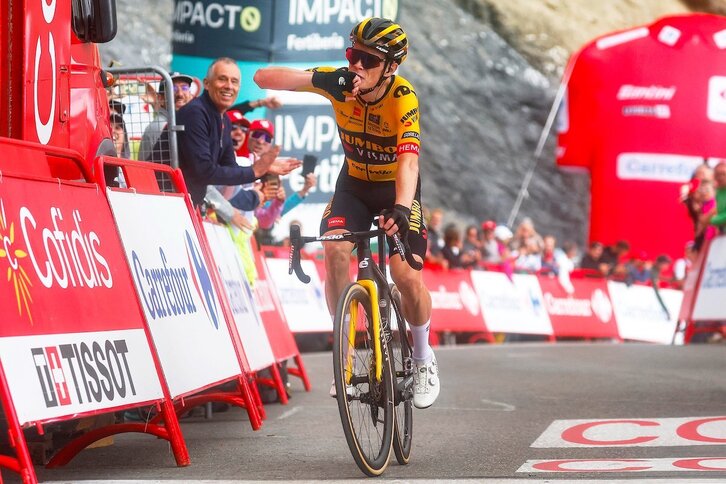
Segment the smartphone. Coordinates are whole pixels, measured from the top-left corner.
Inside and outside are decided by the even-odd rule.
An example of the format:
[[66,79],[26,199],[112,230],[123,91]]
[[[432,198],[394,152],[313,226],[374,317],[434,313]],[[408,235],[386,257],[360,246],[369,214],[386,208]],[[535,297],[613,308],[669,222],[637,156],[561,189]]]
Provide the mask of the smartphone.
[[274,187],[275,189],[279,188],[280,184],[280,179],[279,175],[267,174],[261,178],[261,181],[265,184],[270,187]]
[[302,175],[304,178],[307,174],[315,172],[314,171],[318,160],[317,156],[309,154],[305,154],[303,158],[303,164]]

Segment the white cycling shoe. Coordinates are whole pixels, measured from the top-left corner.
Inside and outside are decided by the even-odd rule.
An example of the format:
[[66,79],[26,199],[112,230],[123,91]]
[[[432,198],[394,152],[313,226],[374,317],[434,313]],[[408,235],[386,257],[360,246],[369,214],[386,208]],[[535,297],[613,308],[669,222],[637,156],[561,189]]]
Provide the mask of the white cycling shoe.
[[[330,388],[329,393],[330,397],[335,398],[337,398],[337,393],[335,383],[335,381],[333,381]],[[351,385],[347,385],[346,388],[346,392],[348,396],[349,397],[353,397],[355,394],[355,390],[353,386]]]
[[434,355],[428,364],[415,364],[414,383],[414,389],[413,404],[416,408],[423,409],[430,407],[436,400],[440,391],[440,387],[437,362]]

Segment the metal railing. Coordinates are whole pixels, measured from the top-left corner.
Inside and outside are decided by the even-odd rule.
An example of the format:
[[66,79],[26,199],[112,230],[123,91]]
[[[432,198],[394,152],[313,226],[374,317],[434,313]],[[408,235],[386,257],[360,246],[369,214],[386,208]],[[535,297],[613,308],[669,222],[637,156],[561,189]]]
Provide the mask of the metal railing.
[[[109,101],[123,104],[122,111],[128,145],[128,158],[141,161],[147,161],[165,164],[175,169],[179,167],[176,132],[183,130],[183,126],[176,125],[173,83],[167,71],[159,66],[111,68],[106,70],[116,76],[116,82],[109,89]],[[161,172],[158,176],[161,190],[169,192],[175,191],[167,174]]]

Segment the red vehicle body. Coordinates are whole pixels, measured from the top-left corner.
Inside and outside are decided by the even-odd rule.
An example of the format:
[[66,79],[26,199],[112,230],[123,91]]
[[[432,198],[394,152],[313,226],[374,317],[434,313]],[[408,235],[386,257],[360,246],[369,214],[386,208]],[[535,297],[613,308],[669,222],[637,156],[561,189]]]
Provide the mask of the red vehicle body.
[[[0,12],[0,145],[13,145],[3,137],[72,151],[78,154],[80,163],[67,159],[50,162],[50,176],[66,179],[79,179],[92,172],[93,160],[100,154],[116,156],[110,134],[109,111],[106,90],[106,74],[103,70],[96,43],[110,41],[116,34],[115,0],[26,0],[19,2],[2,2]],[[0,165],[0,169],[24,174],[24,166],[3,156]]]

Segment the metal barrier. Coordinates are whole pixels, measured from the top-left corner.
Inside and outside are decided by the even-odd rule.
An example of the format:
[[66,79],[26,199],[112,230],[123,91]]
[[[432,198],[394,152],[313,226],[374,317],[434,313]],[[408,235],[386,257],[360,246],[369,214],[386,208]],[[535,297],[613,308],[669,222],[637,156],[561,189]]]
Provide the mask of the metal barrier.
[[[148,161],[164,164],[176,169],[179,165],[176,132],[183,130],[183,126],[177,126],[175,117],[173,84],[170,76],[165,69],[157,66],[129,67],[108,69],[116,78],[115,84],[110,88],[109,97],[113,111],[114,102],[122,104],[115,109],[121,109],[128,146],[123,156],[133,160]],[[162,192],[175,192],[174,185],[166,173],[158,172],[158,179]]]

